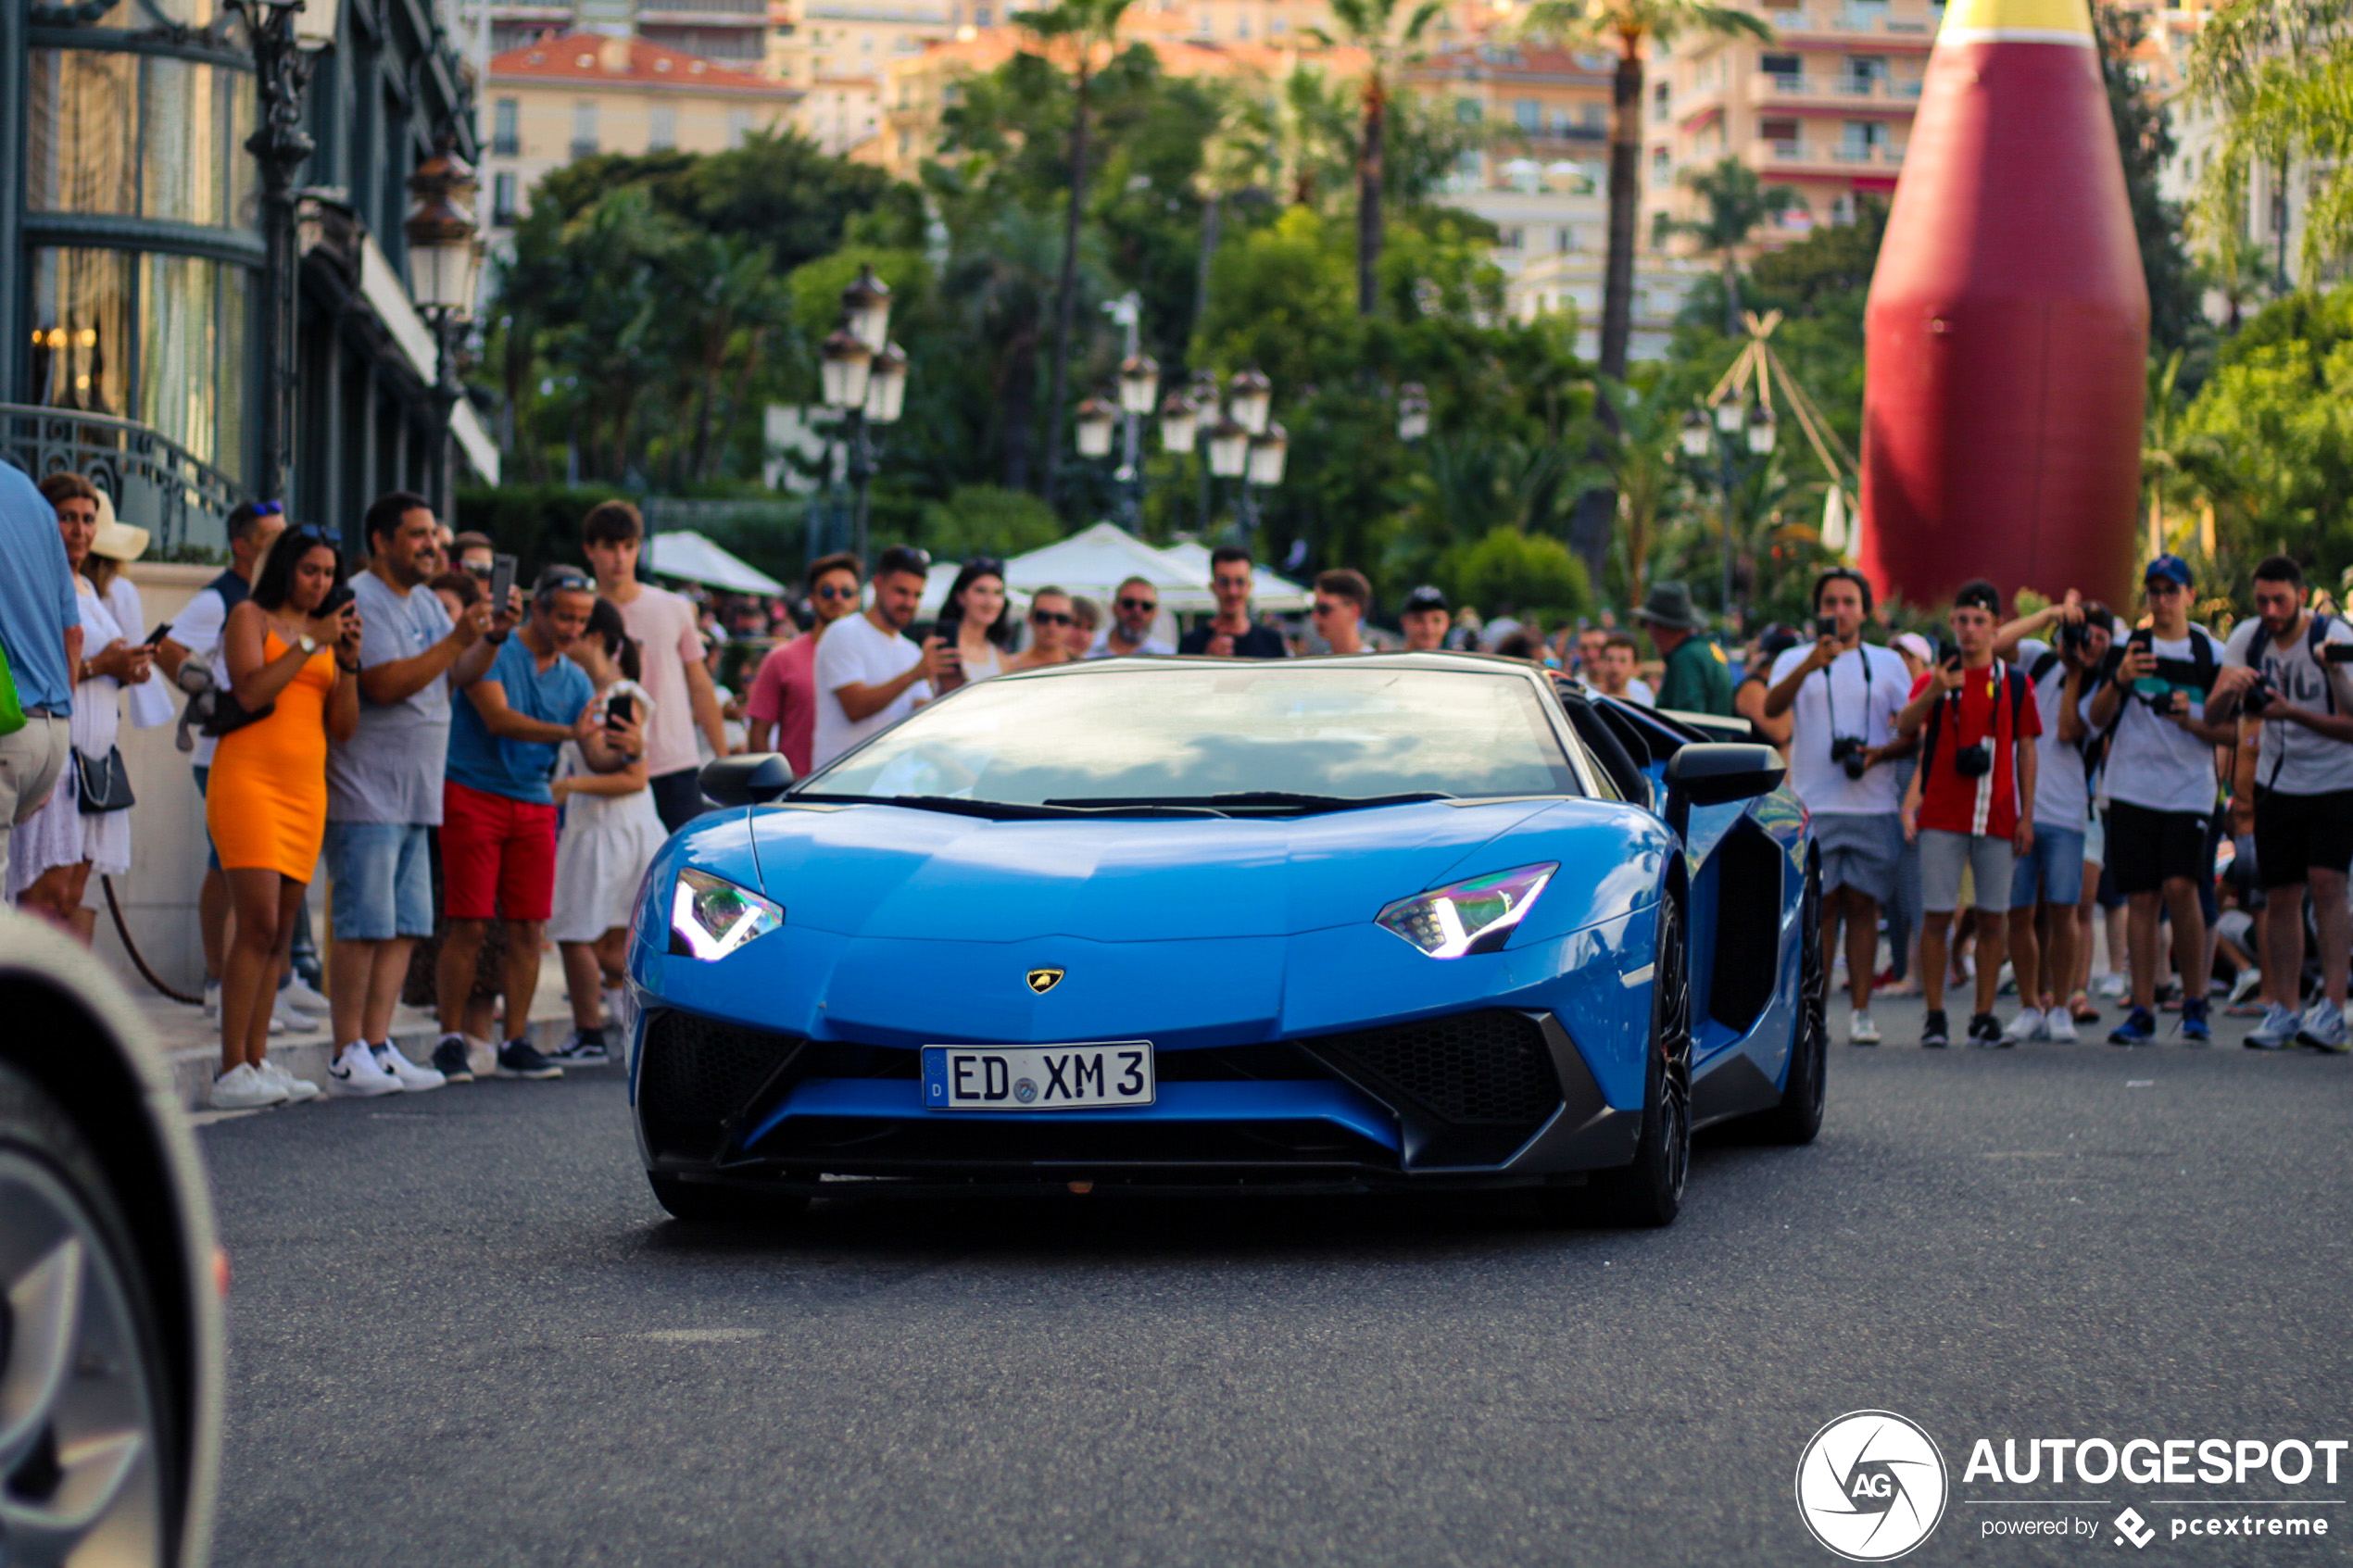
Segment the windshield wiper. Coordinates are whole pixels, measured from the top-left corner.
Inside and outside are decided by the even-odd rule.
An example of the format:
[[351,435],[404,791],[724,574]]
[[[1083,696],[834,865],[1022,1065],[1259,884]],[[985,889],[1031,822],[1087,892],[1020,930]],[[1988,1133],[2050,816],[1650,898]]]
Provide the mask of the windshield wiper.
[[1051,801],[1040,804],[1017,803],[931,795],[892,796],[812,793],[789,797],[818,802],[866,803],[903,807],[997,821],[1040,820],[1082,820],[1110,816],[1159,815],[1217,816],[1223,814],[1206,807],[1187,808],[1180,804],[1146,801],[1094,803]]
[[1269,790],[1229,792],[1192,797],[1082,797],[1049,799],[1048,806],[1108,808],[1122,807],[1190,808],[1222,812],[1233,810],[1286,810],[1302,813],[1363,809],[1410,803],[1453,800],[1455,796],[1439,791],[1416,791],[1371,797],[1344,797],[1308,793]]

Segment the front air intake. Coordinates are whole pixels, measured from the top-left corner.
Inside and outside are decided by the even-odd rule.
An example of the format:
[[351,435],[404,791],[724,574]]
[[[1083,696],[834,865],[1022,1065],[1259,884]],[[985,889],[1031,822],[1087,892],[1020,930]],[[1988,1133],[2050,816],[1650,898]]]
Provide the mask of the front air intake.
[[638,1104],[648,1143],[657,1157],[667,1155],[703,1160],[715,1157],[755,1096],[807,1043],[799,1037],[749,1028],[675,1011],[662,1011],[648,1022],[637,1090]]
[[1541,1026],[1526,1013],[1491,1009],[1381,1029],[1299,1042],[1340,1073],[1390,1105],[1407,1123],[1411,1166],[1492,1165],[1505,1160],[1542,1125],[1562,1100],[1560,1085]]

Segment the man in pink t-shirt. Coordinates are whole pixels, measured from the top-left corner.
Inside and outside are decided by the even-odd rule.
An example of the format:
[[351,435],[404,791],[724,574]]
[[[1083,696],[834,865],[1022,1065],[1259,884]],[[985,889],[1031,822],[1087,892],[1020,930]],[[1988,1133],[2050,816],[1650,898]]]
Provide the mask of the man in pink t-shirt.
[[746,707],[749,726],[748,749],[754,754],[774,748],[784,754],[798,778],[811,771],[816,698],[814,662],[820,638],[831,623],[858,610],[861,594],[859,561],[854,555],[844,553],[821,558],[810,565],[807,580],[815,623],[810,631],[768,653],[756,673]]
[[698,783],[701,759],[694,739],[698,727],[716,756],[727,755],[724,720],[692,605],[681,596],[638,582],[636,571],[644,535],[637,508],[618,500],[600,503],[583,519],[583,551],[596,577],[598,593],[620,608],[628,635],[638,644],[642,668],[640,681],[653,702],[645,760],[654,803],[666,829],[673,832],[706,809]]

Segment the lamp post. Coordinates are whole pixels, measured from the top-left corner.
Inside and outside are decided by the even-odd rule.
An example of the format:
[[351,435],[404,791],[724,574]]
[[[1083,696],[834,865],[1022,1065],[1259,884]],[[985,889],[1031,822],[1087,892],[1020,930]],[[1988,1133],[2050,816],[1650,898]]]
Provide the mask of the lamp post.
[[446,521],[454,515],[455,467],[451,428],[455,408],[464,394],[458,365],[464,332],[471,320],[483,249],[477,225],[468,204],[479,189],[472,169],[456,153],[454,138],[444,136],[433,157],[418,167],[408,184],[418,204],[405,222],[412,296],[434,332],[437,372],[432,391],[435,415],[431,461],[434,508]]
[[1397,433],[1401,441],[1411,443],[1427,437],[1430,425],[1430,406],[1423,383],[1409,381],[1399,387]]
[[1734,559],[1735,543],[1733,512],[1735,486],[1772,454],[1777,441],[1777,422],[1768,404],[1760,400],[1751,405],[1735,394],[1717,403],[1708,413],[1695,408],[1682,420],[1678,438],[1680,450],[1704,475],[1707,458],[1715,457],[1713,478],[1719,492],[1722,537],[1720,607],[1729,627],[1733,607]]
[[245,144],[260,167],[265,251],[260,332],[264,373],[256,495],[261,499],[284,499],[291,483],[296,421],[297,282],[297,172],[315,146],[302,125],[303,99],[317,57],[335,45],[339,0],[227,0],[245,18],[256,64],[260,124]]
[[853,549],[863,569],[869,546],[869,483],[876,469],[869,427],[895,423],[902,408],[908,371],[907,357],[887,338],[891,293],[868,265],[842,294],[842,325],[821,345],[821,395],[826,407],[841,414],[848,454],[848,476],[854,487]]

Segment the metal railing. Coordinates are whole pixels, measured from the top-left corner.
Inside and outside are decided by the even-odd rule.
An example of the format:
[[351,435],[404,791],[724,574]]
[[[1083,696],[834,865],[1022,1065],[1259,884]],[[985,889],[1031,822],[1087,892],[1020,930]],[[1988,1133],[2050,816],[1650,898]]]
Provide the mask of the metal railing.
[[52,472],[69,471],[83,475],[114,498],[120,521],[149,530],[158,554],[191,546],[212,549],[225,548],[227,514],[250,496],[244,486],[154,429],[122,418],[49,407],[0,404],[0,455],[39,480]]

